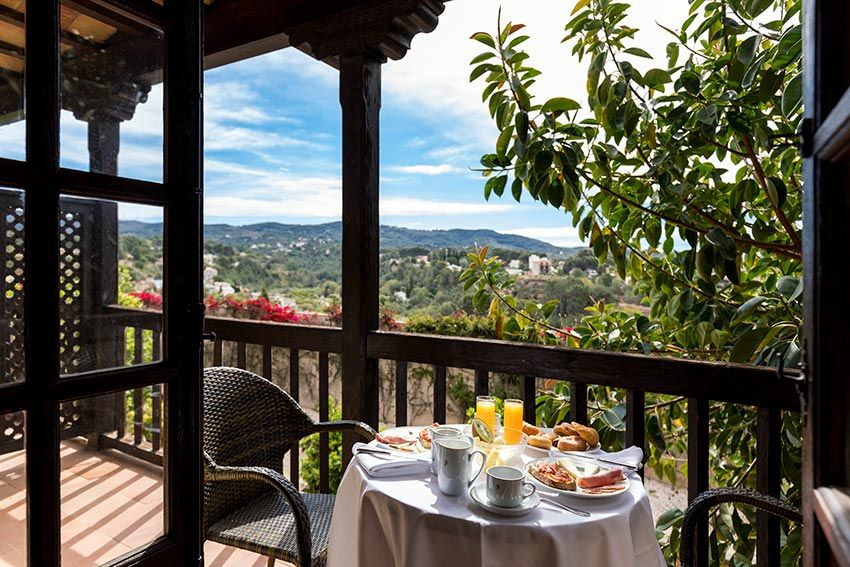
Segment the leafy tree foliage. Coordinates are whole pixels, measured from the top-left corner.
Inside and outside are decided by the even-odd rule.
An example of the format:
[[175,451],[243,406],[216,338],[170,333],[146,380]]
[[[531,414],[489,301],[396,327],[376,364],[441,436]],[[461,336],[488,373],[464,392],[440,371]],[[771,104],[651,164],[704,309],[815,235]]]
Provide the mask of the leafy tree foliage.
[[[802,202],[801,157],[789,143],[801,121],[801,0],[692,0],[687,19],[676,29],[658,28],[671,39],[661,61],[636,44],[636,29],[626,23],[630,4],[608,0],[578,0],[563,37],[574,55],[587,63],[587,101],[559,97],[539,102],[533,94],[537,71],[522,47],[528,36],[522,24],[499,23],[496,33],[475,33],[472,38],[488,48],[472,60],[471,81],[483,81],[483,98],[500,132],[493,152],[481,158],[485,196],[532,200],[565,211],[601,263],[611,258],[621,277],[630,281],[649,306],[649,314],[627,312],[600,301],[575,330],[578,346],[758,364],[776,364],[781,356],[792,366],[799,364],[801,352],[801,242]],[[713,482],[719,485],[754,485],[753,411],[718,404],[712,408]],[[463,281],[479,305],[490,302],[489,312],[498,320],[507,311],[520,328],[515,337],[536,340],[550,336],[544,308],[523,307],[504,294],[504,278],[484,253],[473,259]],[[659,468],[684,454],[685,415],[675,399],[658,398],[648,414],[652,464]],[[717,561],[729,550],[732,564],[750,564],[753,554],[752,516],[742,521],[745,512],[725,509],[713,519],[712,550]],[[783,469],[785,497],[798,499],[799,417],[785,416]],[[783,553],[785,565],[798,561],[799,531],[790,531]],[[598,397],[600,415],[622,403],[614,395]],[[660,524],[661,531],[678,526],[673,515]]]

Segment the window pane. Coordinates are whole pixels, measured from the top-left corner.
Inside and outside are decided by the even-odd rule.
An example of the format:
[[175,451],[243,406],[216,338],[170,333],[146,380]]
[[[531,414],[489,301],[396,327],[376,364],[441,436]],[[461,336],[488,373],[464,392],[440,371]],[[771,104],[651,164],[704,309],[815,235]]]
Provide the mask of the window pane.
[[0,300],[0,367],[0,385],[23,381],[25,372],[23,279],[24,275],[24,192],[7,189],[0,189],[0,215],[2,215],[2,230],[0,230],[0,272],[3,282],[3,294]]
[[164,533],[163,506],[164,501],[163,474],[163,385],[157,385],[141,389],[68,402],[60,406],[60,426],[63,440],[60,444],[61,519],[62,565],[80,567],[100,565],[154,540]]
[[26,463],[24,447],[25,412],[0,414],[0,567],[21,567],[27,565],[26,522]]
[[61,24],[64,31],[61,46],[61,117],[60,126],[61,166],[159,182],[163,179],[163,95],[162,83],[163,35],[161,31],[108,12],[94,13],[92,9],[84,9],[73,2],[65,1],[61,3]]
[[60,206],[60,370],[63,375],[151,362],[161,360],[162,302],[162,208],[99,200],[63,197]]
[[0,21],[0,77],[0,157],[23,160],[25,156],[24,86],[25,63],[24,58],[25,35],[23,26],[25,6],[24,0],[1,0],[0,5],[3,10],[3,17]]

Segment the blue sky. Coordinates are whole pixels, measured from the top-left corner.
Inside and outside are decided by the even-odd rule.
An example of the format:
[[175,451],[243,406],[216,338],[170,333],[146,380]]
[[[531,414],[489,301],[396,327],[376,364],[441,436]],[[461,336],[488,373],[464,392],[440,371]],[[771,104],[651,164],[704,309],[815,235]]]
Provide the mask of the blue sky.
[[[491,151],[497,133],[480,98],[481,85],[468,85],[469,59],[481,51],[480,45],[468,39],[473,32],[494,29],[499,4],[490,0],[458,0],[449,3],[436,31],[414,38],[412,51],[402,60],[384,65],[381,125],[381,223],[418,228],[488,228],[530,236],[561,245],[580,245],[567,214],[533,202],[518,204],[510,197],[484,202],[482,177],[468,169],[477,165],[480,154]],[[338,220],[341,215],[340,163],[341,150],[337,71],[291,48],[205,72],[205,222],[244,224],[256,222],[317,223]],[[576,62],[560,42],[573,0],[504,0],[503,19],[527,24],[533,39],[527,43],[534,64],[544,71],[537,90],[539,97],[566,96],[584,100],[585,64]],[[121,175],[159,181],[162,175],[162,88],[155,85],[147,102],[138,107],[134,120],[123,123],[119,167]],[[660,56],[667,42],[653,22],[654,18],[674,27],[688,8],[686,0],[639,0],[636,4],[651,4],[654,10],[635,10],[634,25],[645,30],[640,44]],[[86,126],[63,111],[61,125],[62,165],[87,169]],[[0,155],[18,157],[23,146],[22,123],[0,128]],[[122,205],[119,213],[123,219],[161,220],[161,212],[146,206]]]

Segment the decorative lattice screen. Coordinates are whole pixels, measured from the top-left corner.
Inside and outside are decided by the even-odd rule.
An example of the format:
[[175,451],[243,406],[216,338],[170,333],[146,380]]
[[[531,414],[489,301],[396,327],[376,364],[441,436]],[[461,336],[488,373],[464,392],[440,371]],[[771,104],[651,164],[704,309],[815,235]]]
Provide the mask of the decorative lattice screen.
[[[59,348],[61,374],[71,374],[103,367],[104,361],[99,365],[96,354],[98,344],[93,328],[103,306],[97,302],[104,297],[102,288],[118,283],[100,281],[112,274],[117,257],[104,258],[99,247],[103,238],[117,239],[117,235],[103,235],[102,202],[71,198],[61,200],[59,224],[59,298],[43,298],[43,301],[60,301],[60,333],[58,345],[44,345],[44,349]],[[2,217],[0,259],[0,271],[4,284],[4,293],[0,303],[0,384],[24,380],[25,366],[24,335],[24,217],[22,192],[0,189],[0,213]],[[95,420],[93,403],[85,400],[63,403],[60,407],[60,429],[64,438],[95,432],[95,423],[104,423],[103,419]],[[21,413],[0,415],[0,454],[23,447],[23,421]],[[113,221],[107,226],[117,226]]]

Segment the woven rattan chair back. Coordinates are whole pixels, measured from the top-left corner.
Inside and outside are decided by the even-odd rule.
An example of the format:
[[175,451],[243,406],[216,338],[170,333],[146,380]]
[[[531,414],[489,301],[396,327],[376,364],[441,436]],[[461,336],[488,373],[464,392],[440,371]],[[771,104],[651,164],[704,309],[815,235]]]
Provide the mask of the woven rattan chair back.
[[[258,466],[267,467],[282,473],[284,455],[303,437],[313,432],[315,423],[289,394],[269,381],[253,373],[235,368],[217,367],[205,369],[203,390],[204,406],[203,440],[205,453],[220,466]],[[243,482],[206,483],[204,488],[205,510],[205,526],[210,526],[226,515],[255,498],[269,491],[269,487],[259,483]]]

